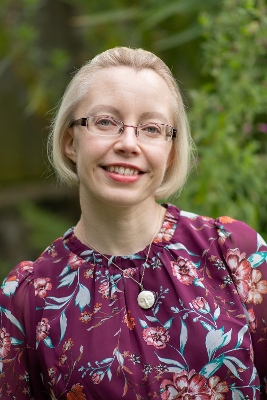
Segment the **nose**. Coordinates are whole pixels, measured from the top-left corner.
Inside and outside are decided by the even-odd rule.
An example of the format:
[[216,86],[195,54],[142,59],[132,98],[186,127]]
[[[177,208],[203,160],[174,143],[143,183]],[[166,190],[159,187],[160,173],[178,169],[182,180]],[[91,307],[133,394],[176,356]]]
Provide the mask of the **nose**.
[[120,136],[116,139],[114,146],[115,151],[119,152],[126,155],[133,154],[139,154],[140,152],[139,142],[137,136],[137,129],[135,126],[129,125],[124,125],[124,127],[123,131]]

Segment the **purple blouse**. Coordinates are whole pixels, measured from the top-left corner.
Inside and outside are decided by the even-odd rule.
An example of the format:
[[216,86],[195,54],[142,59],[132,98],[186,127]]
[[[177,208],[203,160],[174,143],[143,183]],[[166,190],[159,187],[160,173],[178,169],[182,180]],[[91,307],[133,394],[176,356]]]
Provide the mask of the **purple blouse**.
[[[1,292],[0,363],[0,398],[22,400],[26,399],[109,400],[173,399],[220,400],[266,399],[267,356],[267,246],[262,237],[245,224],[227,217],[221,217],[216,220],[181,211],[168,203],[165,220],[160,232],[153,242],[147,264],[145,260],[148,248],[130,256],[103,257],[83,244],[75,237],[72,229],[46,249],[35,262],[26,261],[19,264],[4,281]],[[137,303],[139,288],[129,275],[140,281],[144,267],[144,288],[155,293],[156,302],[150,310],[141,309]],[[112,264],[112,260],[123,269],[124,274]]]

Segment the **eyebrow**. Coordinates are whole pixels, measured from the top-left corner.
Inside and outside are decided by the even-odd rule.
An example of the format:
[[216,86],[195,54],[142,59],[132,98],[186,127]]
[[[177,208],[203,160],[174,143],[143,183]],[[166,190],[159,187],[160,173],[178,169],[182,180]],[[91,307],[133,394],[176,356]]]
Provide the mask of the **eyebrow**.
[[[121,120],[122,118],[122,116],[120,110],[113,106],[104,104],[100,104],[90,108],[89,107],[87,114],[92,114],[100,112],[110,112],[117,115]],[[150,118],[157,118],[165,123],[167,123],[169,122],[164,115],[160,113],[155,111],[150,111],[152,112],[145,112],[141,114],[141,119]]]

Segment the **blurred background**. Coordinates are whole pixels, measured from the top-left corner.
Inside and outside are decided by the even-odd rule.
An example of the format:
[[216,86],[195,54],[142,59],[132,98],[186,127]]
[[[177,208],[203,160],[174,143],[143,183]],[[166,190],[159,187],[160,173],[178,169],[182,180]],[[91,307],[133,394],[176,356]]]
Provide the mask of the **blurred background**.
[[198,149],[197,163],[181,195],[171,200],[184,210],[214,217],[226,215],[243,220],[257,230],[267,239],[267,12],[266,0],[0,0],[0,276],[1,280],[18,261],[35,259],[48,244],[75,223],[79,216],[79,204],[76,189],[67,188],[58,184],[47,162],[46,141],[54,110],[74,72],[98,53],[115,46],[142,47],[155,53],[167,63],[178,81],[187,107],[194,140]]

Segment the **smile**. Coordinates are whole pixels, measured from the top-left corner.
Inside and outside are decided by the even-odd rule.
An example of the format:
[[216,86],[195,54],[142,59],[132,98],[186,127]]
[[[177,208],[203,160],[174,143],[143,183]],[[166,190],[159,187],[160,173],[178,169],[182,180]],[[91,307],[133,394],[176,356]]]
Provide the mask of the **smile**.
[[137,175],[141,172],[135,169],[126,167],[127,168],[125,168],[121,166],[109,166],[104,168],[109,172],[114,172],[118,174],[128,176]]

